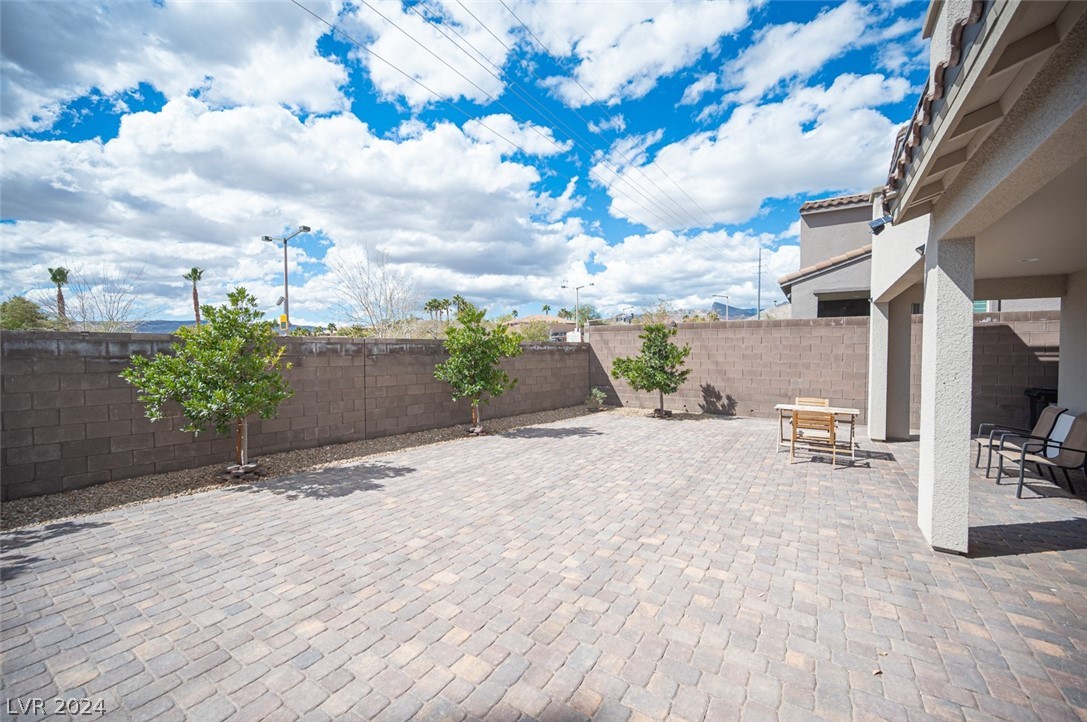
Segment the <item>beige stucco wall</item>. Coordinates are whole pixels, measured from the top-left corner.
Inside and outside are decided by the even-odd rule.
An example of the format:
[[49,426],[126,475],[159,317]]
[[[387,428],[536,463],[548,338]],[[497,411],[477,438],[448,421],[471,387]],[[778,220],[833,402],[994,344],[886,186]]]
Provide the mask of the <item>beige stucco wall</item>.
[[867,224],[872,218],[872,207],[867,204],[856,207],[810,212],[801,214],[800,247],[800,269],[866,245],[871,242],[870,230]]
[[871,258],[867,257],[851,264],[797,283],[793,285],[791,295],[792,310],[791,319],[818,318],[818,297],[816,293],[869,288],[871,274]]
[[1077,413],[1087,412],[1087,269],[1068,276],[1068,291],[1062,302],[1060,338],[1061,350],[1061,362],[1058,379],[1058,400],[1059,404]]
[[873,248],[871,286],[871,295],[877,302],[888,302],[896,296],[911,287],[921,279],[922,256],[917,253],[917,247],[925,245],[928,239],[930,215],[925,215],[909,221],[885,227],[884,231],[872,240]]

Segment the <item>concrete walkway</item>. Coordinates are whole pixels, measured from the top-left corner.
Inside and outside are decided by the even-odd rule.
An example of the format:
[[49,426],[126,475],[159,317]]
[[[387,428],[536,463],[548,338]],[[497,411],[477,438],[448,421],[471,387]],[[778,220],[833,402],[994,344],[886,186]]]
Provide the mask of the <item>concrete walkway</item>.
[[35,719],[9,712],[35,698],[102,700],[108,719],[314,719],[654,720],[807,719],[1026,719],[1052,721],[1087,718],[1087,504],[1038,484],[1049,498],[1015,500],[1013,487],[973,480],[971,558],[933,553],[915,525],[916,444],[864,445],[865,466],[835,469],[809,455],[793,466],[775,446],[776,422],[724,419],[662,421],[607,413],[494,436],[411,450],[346,468],[305,474],[259,487],[211,491],[3,535],[3,694],[8,718]]

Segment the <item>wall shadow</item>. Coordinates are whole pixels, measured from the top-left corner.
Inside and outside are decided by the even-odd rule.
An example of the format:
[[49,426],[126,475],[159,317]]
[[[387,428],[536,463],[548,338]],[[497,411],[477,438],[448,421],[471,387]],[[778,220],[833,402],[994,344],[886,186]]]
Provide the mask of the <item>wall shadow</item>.
[[66,521],[50,524],[45,526],[11,531],[0,536],[0,581],[7,582],[30,571],[35,564],[46,560],[46,558],[22,553],[11,553],[15,550],[42,543],[50,542],[69,534],[85,530],[111,526],[104,522],[84,522]]
[[969,528],[969,549],[968,558],[984,558],[1056,551],[1067,551],[1087,549],[1087,518],[1079,517],[1058,521],[982,526]]
[[527,439],[581,437],[600,436],[604,433],[587,427],[563,427],[557,428],[526,427],[508,431],[501,434],[504,438]]
[[353,493],[378,490],[385,487],[376,481],[397,478],[414,472],[415,468],[390,465],[383,462],[366,462],[348,466],[329,467],[290,476],[286,478],[250,485],[231,487],[230,491],[236,493],[269,493],[286,497],[291,500],[306,498],[321,500],[345,497]]
[[701,385],[702,401],[698,404],[703,413],[719,415],[735,416],[736,399],[729,394],[723,394],[712,384],[706,383]]

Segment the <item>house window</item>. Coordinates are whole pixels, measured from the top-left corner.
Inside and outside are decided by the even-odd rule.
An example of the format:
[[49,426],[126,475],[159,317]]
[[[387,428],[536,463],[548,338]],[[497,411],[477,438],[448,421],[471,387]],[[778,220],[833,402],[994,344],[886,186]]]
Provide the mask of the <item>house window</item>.
[[819,318],[865,316],[870,316],[870,304],[867,298],[843,299],[824,299],[820,298],[818,302],[817,314]]

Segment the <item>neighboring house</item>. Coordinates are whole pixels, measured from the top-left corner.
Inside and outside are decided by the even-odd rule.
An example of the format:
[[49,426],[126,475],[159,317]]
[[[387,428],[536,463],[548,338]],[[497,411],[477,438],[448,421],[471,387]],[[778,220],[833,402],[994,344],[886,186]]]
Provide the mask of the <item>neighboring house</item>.
[[922,37],[930,39],[930,75],[912,120],[896,144],[886,185],[873,207],[873,215],[892,221],[872,238],[871,318],[869,352],[868,435],[875,440],[909,436],[911,306],[922,301],[925,314],[921,348],[921,406],[917,512],[919,527],[933,548],[961,553],[968,551],[971,414],[975,301],[1061,298],[1058,404],[1076,413],[1087,412],[1087,95],[1087,3],[944,2],[932,0],[924,19]]
[[872,220],[872,194],[865,193],[805,202],[800,209],[800,270],[781,277],[778,282],[792,306],[791,318],[814,318],[869,315],[871,263],[871,237],[868,223]]

